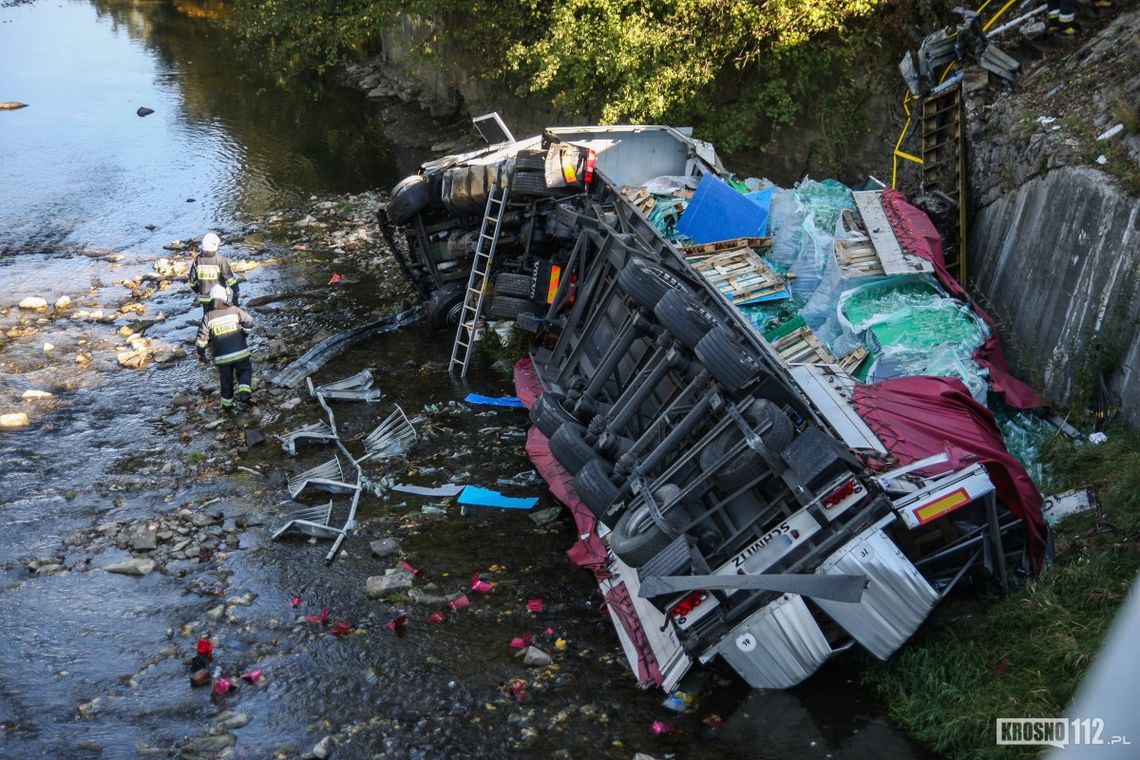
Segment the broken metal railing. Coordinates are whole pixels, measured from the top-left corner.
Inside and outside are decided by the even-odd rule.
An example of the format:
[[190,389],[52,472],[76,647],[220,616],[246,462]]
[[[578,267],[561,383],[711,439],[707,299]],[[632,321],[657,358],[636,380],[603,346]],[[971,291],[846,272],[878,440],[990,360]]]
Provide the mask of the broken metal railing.
[[[304,507],[289,515],[287,522],[271,536],[275,540],[289,533],[298,532],[315,538],[334,540],[325,560],[329,564],[335,559],[349,531],[355,528],[355,516],[361,494],[366,482],[361,465],[366,459],[396,457],[407,451],[417,437],[417,430],[399,406],[363,439],[364,455],[355,458],[339,437],[335,416],[328,403],[328,399],[374,401],[382,396],[381,390],[372,388],[373,378],[371,372],[364,370],[351,377],[316,387],[306,376],[309,389],[327,415],[327,422],[312,423],[280,437],[286,452],[295,456],[297,440],[309,439],[331,441],[339,451],[332,459],[298,474],[288,480],[288,490],[294,501],[309,487],[336,494],[351,494],[347,516],[341,528],[330,526],[334,501],[320,507]],[[341,458],[347,461],[354,473],[348,474]]]

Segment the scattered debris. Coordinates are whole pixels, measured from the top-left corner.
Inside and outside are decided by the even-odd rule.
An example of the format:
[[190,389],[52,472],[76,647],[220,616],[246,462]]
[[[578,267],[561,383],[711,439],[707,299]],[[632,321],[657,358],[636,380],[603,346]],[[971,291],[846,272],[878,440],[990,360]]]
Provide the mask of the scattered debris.
[[532,646],[528,646],[524,655],[523,661],[525,665],[533,667],[545,667],[551,665],[553,661],[549,654],[536,647]]
[[528,497],[524,498],[508,497],[490,489],[467,485],[458,497],[458,502],[463,505],[512,509],[532,509],[538,502],[537,497]]
[[525,406],[519,398],[513,396],[509,397],[488,397],[473,393],[469,393],[464,399],[465,402],[477,404],[511,408],[525,408]]

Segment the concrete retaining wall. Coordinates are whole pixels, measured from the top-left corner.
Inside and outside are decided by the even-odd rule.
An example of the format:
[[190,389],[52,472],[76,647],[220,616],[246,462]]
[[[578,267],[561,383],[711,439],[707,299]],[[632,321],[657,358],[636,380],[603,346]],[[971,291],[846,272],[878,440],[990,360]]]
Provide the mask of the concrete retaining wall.
[[1140,270],[1140,200],[1119,191],[1103,173],[1084,167],[1063,167],[1036,177],[978,210],[970,227],[970,276],[1002,320],[1008,320],[1010,355],[1024,375],[1041,383],[1053,402],[1088,401],[1074,398],[1079,378],[1091,368],[1092,341],[1099,341],[1123,366],[1110,377],[1110,385],[1121,397],[1124,413],[1132,426],[1140,426]]

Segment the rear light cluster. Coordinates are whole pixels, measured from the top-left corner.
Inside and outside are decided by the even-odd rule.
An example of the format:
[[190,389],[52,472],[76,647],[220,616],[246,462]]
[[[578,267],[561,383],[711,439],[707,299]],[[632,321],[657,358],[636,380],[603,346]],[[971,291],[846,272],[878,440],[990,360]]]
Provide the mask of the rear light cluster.
[[597,156],[596,151],[588,148],[586,156],[584,178],[584,184],[588,186],[592,183],[596,166],[596,160]]
[[822,503],[827,507],[831,507],[837,505],[855,492],[856,488],[856,479],[850,479],[834,491],[822,499]]
[[672,613],[673,617],[678,619],[680,622],[704,602],[708,597],[708,592],[704,591],[696,591],[685,598],[673,608]]

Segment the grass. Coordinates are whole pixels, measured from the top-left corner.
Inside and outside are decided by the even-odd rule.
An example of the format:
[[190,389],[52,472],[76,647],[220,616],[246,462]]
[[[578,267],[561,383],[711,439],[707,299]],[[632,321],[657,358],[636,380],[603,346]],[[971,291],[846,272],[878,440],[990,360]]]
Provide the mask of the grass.
[[1113,428],[1106,444],[1095,446],[1054,439],[1046,451],[1056,480],[1046,491],[1094,485],[1106,516],[1099,526],[1093,513],[1072,516],[1055,529],[1056,565],[1005,600],[947,605],[895,660],[868,668],[863,680],[886,701],[892,719],[920,741],[953,758],[979,759],[1036,756],[1041,748],[997,747],[994,738],[996,717],[1049,717],[1065,715],[1068,703],[1094,656],[1140,568],[1140,434]]
[[196,466],[201,464],[206,459],[206,455],[204,452],[197,450],[191,450],[185,454],[184,461],[191,466]]

